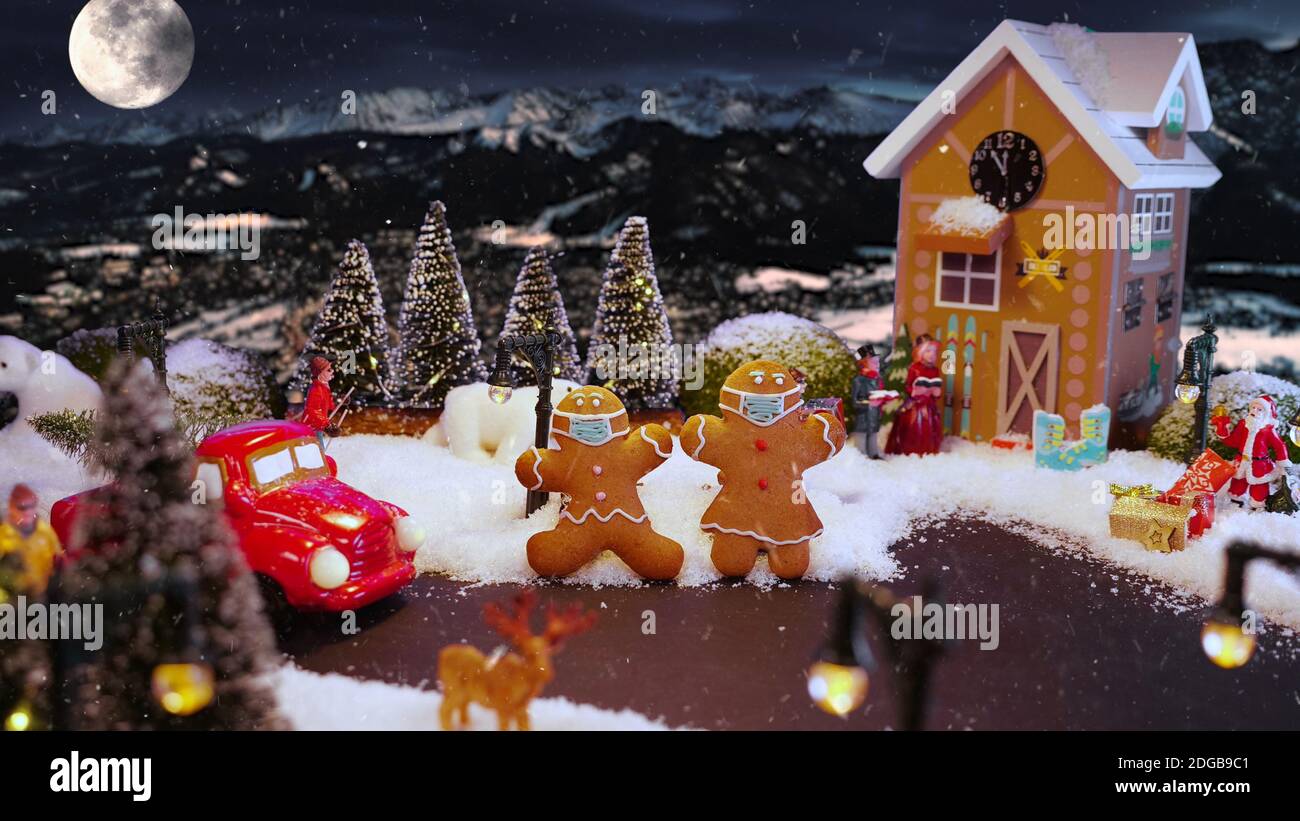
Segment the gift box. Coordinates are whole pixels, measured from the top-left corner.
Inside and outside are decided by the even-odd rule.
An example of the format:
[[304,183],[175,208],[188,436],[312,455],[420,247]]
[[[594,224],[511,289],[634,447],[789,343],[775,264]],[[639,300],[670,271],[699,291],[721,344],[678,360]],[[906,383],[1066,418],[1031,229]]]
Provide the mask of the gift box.
[[1174,484],[1167,493],[1174,498],[1180,498],[1186,491],[1216,493],[1224,487],[1236,472],[1236,465],[1207,448]]
[[1189,521],[1193,514],[1192,497],[1187,494],[1178,505],[1157,501],[1154,490],[1147,486],[1135,488],[1120,488],[1112,486],[1111,491],[1116,497],[1109,516],[1110,530],[1112,536],[1134,540],[1142,544],[1146,549],[1164,552],[1178,551],[1185,548],[1188,536]]
[[845,423],[844,408],[842,398],[835,397],[827,398],[812,398],[805,400],[803,412],[806,416],[819,411],[831,413],[843,426]]
[[1211,529],[1215,518],[1215,493],[1206,491],[1186,491],[1178,493],[1171,490],[1157,496],[1157,501],[1175,505],[1182,505],[1185,497],[1190,497],[1190,505],[1193,512],[1188,524],[1188,538],[1198,538]]

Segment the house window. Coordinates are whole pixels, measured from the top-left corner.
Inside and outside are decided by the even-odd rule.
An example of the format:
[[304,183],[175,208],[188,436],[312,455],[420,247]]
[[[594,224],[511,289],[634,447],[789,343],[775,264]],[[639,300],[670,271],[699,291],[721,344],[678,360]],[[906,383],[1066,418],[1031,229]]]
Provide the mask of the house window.
[[1154,217],[1153,222],[1155,234],[1168,234],[1172,232],[1173,224],[1174,193],[1161,193],[1155,195]]
[[939,257],[936,290],[936,305],[948,307],[963,307],[981,310],[997,310],[999,303],[999,284],[1000,252],[989,255],[942,252]]
[[1174,289],[1174,273],[1161,274],[1158,280],[1158,296],[1156,312],[1156,322],[1165,322],[1173,317],[1175,296]]
[[1143,295],[1143,281],[1140,277],[1125,283],[1125,302],[1123,308],[1123,330],[1128,331],[1140,326],[1142,309],[1145,302]]
[[1185,95],[1181,88],[1175,88],[1171,96],[1167,112],[1165,126],[1166,134],[1171,137],[1179,137],[1183,132],[1185,127],[1186,107]]
[[1154,194],[1135,194],[1130,224],[1131,244],[1138,244],[1141,238],[1149,235],[1153,231],[1154,208]]

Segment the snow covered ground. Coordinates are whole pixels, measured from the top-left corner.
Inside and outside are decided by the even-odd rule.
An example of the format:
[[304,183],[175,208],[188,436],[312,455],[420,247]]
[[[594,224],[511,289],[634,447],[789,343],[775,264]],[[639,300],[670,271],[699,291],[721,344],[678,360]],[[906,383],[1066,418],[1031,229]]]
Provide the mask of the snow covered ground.
[[[887,579],[902,572],[888,548],[919,524],[959,514],[976,515],[1014,528],[1052,549],[1085,552],[1209,600],[1217,599],[1221,587],[1224,547],[1237,537],[1292,551],[1300,542],[1300,517],[1246,512],[1224,505],[1211,532],[1179,553],[1148,552],[1138,543],[1109,536],[1110,482],[1168,487],[1181,475],[1184,466],[1140,452],[1116,452],[1105,465],[1070,474],[1035,468],[1031,453],[949,440],[942,455],[927,457],[898,457],[872,463],[850,448],[805,475],[808,496],[827,529],[814,543],[808,577],[829,582],[849,573],[867,579]],[[338,440],[329,451],[340,462],[342,479],[371,494],[397,503],[425,521],[431,536],[416,558],[421,571],[446,574],[458,580],[492,583],[525,582],[535,578],[525,559],[525,543],[531,534],[556,524],[558,499],[530,520],[521,519],[525,495],[509,468],[468,464],[436,446],[400,437],[358,436]],[[709,559],[710,541],[696,526],[716,491],[716,472],[675,450],[672,458],[642,481],[642,498],[656,528],[684,545],[687,557],[677,584],[694,587],[719,579]],[[1279,569],[1254,562],[1248,580],[1248,603],[1270,620],[1300,629],[1300,583]],[[639,584],[637,578],[609,553],[565,581],[596,586]],[[761,561],[748,580],[763,587],[780,583]]]
[[[440,692],[376,681],[366,681],[335,674],[318,674],[287,664],[271,676],[281,710],[296,729],[328,731],[351,730],[440,730],[438,714],[441,703]],[[618,731],[670,730],[667,725],[629,710],[611,711],[559,698],[542,697],[532,701],[529,712],[533,730]],[[470,711],[470,730],[497,730],[496,714],[472,704]]]

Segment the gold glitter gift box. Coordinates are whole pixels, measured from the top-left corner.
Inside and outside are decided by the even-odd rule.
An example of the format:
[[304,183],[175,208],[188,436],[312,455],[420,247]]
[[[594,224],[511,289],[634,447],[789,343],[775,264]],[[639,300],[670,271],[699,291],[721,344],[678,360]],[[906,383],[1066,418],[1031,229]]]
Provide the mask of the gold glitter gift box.
[[1147,490],[1143,487],[1128,488],[1113,485],[1110,492],[1116,496],[1109,515],[1110,531],[1112,536],[1129,539],[1139,542],[1148,550],[1167,552],[1182,550],[1186,546],[1188,525],[1192,510],[1192,494],[1185,494],[1183,504],[1177,505],[1156,501],[1154,489]]

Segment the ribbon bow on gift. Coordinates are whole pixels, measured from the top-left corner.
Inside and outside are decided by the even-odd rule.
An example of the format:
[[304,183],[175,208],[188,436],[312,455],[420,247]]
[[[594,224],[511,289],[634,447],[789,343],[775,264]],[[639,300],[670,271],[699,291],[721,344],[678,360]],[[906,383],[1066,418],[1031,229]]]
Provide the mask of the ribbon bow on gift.
[[1116,497],[1131,497],[1148,499],[1152,499],[1156,497],[1158,493],[1152,484],[1148,483],[1139,485],[1127,486],[1113,483],[1109,485],[1109,493]]

